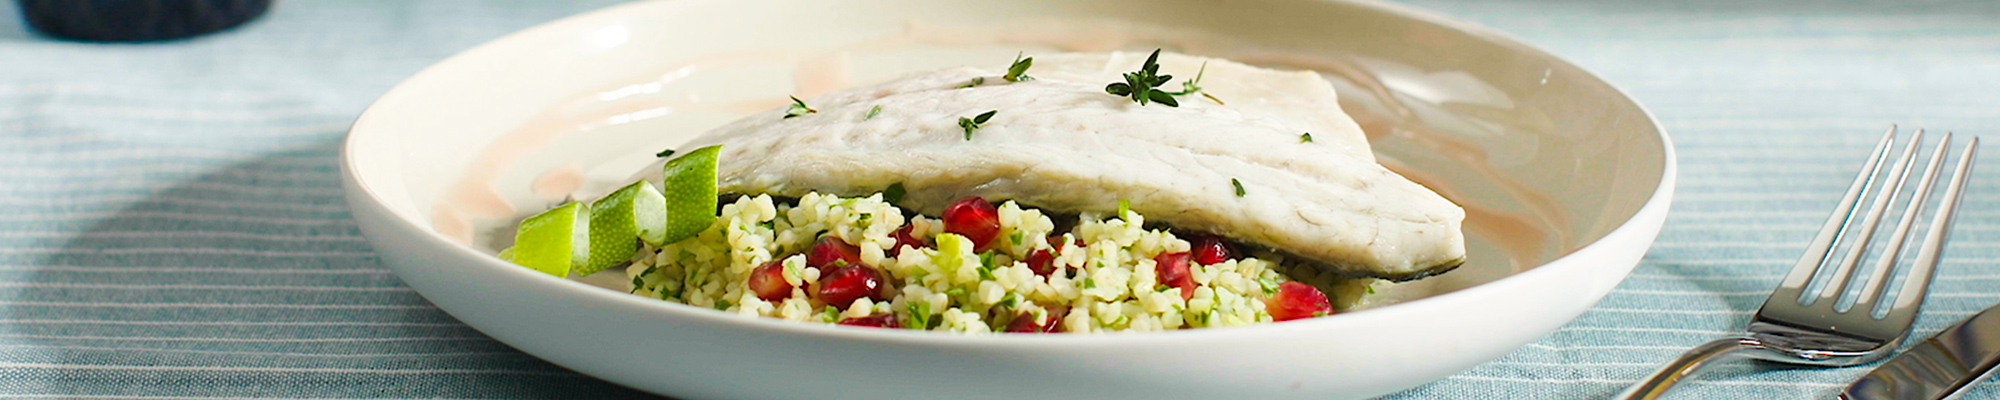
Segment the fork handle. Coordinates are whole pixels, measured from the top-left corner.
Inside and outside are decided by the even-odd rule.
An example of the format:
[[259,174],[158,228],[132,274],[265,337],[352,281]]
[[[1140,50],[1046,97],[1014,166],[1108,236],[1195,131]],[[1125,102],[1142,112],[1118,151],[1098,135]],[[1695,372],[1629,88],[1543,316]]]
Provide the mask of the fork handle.
[[1693,348],[1683,354],[1678,358],[1619,394],[1616,398],[1626,400],[1652,400],[1661,397],[1674,385],[1707,367],[1716,363],[1736,358],[1731,356],[1743,351],[1764,348],[1762,341],[1746,336],[1733,336],[1708,342]]

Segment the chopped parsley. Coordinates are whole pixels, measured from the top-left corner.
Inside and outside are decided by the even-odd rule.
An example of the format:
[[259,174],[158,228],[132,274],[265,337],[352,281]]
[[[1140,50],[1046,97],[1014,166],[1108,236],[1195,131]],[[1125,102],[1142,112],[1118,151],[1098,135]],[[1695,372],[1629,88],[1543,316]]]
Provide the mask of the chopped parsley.
[[783,118],[791,118],[818,112],[817,110],[807,106],[805,102],[795,96],[790,96],[793,103],[789,108]]
[[927,330],[931,325],[931,318],[928,305],[923,303],[913,303],[908,306],[908,311],[912,318],[905,321],[905,327],[911,329]]
[[1238,179],[1232,177],[1231,183],[1234,188],[1236,197],[1244,197],[1246,194],[1245,188]]
[[727,311],[733,304],[729,301],[725,299],[715,301],[715,308],[718,310],[722,310]]
[[1129,200],[1124,199],[1120,199],[1118,207],[1117,216],[1122,219],[1130,219],[1128,215],[1130,211],[1130,204]]
[[883,197],[883,201],[890,204],[898,203],[906,195],[906,190],[903,183],[899,182],[890,185],[881,191]]
[[985,77],[975,77],[967,84],[957,88],[970,88],[978,86],[984,84]]
[[1139,70],[1122,74],[1125,82],[1115,82],[1106,86],[1106,92],[1115,95],[1129,97],[1142,106],[1146,105],[1150,102],[1156,102],[1171,107],[1178,107],[1178,101],[1173,97],[1174,93],[1156,89],[1172,79],[1172,75],[1158,75],[1158,68],[1157,59],[1161,49],[1156,49],[1143,64]]
[[1024,53],[1017,53],[1017,57],[1008,69],[1007,74],[1002,78],[1010,82],[1020,82],[1035,79],[1024,74],[1033,65],[1033,58],[1029,57],[1023,58]]
[[840,320],[839,315],[840,317],[841,311],[837,307],[830,305],[826,305],[824,312],[824,318],[829,322],[836,322]]
[[992,271],[996,268],[997,261],[995,258],[996,250],[989,250],[979,255],[981,263],[977,270],[980,277],[985,280],[992,280],[996,279]]
[[863,121],[868,120],[873,118],[877,116],[882,110],[882,105],[876,105],[871,108],[869,112],[864,115]]
[[677,152],[673,149],[665,149],[655,154],[657,158],[663,158],[670,157]]
[[1309,143],[1314,141],[1312,135],[1308,132],[1304,133],[1300,136],[1301,143]]
[[960,117],[957,124],[964,130],[965,140],[970,141],[975,133],[981,128],[982,124],[986,122],[997,113],[997,110],[991,110],[970,118],[964,117]]

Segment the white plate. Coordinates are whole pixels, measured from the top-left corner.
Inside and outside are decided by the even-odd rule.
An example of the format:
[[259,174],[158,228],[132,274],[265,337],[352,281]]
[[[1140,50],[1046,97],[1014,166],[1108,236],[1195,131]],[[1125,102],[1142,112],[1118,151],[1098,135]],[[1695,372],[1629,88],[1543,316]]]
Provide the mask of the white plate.
[[[465,323],[528,353],[593,376],[660,394],[705,398],[1148,397],[1362,398],[1407,389],[1498,357],[1549,333],[1586,310],[1625,277],[1650,245],[1666,216],[1675,174],[1672,147],[1649,114],[1615,88],[1554,56],[1481,28],[1385,3],[1292,0],[1212,1],[943,1],[798,2],[687,0],[628,4],[550,23],[484,45],[432,66],[387,93],[354,123],[341,160],[352,213],[384,262],[424,296]],[[651,300],[527,270],[493,258],[514,221],[568,195],[593,195],[625,180],[658,151],[748,112],[779,106],[787,94],[811,95],[909,72],[958,65],[1006,66],[1016,52],[1151,50],[1154,46],[1272,66],[1321,70],[1337,84],[1343,105],[1367,130],[1383,161],[1468,207],[1469,263],[1457,272],[1381,290],[1366,311],[1258,327],[1124,335],[1009,335],[981,337],[789,323]]]

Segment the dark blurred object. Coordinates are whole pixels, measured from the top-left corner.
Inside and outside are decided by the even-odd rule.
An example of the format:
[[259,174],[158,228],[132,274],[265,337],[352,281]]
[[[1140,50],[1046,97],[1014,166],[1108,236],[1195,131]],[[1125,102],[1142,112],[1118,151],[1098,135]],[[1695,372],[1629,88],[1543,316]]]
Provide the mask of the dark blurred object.
[[136,42],[170,40],[190,37],[232,28],[263,14],[269,8],[270,0],[17,0],[29,26],[42,34],[63,39],[100,42]]

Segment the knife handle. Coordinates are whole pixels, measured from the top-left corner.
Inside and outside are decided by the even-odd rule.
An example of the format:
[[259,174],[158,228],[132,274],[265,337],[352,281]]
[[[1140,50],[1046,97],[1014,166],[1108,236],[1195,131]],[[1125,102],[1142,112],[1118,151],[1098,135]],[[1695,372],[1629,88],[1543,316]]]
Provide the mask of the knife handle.
[[2000,362],[2000,305],[1983,311],[1894,357],[1849,386],[1841,393],[1840,398],[1847,400],[1894,400],[1953,399],[1968,388],[1992,376]]

